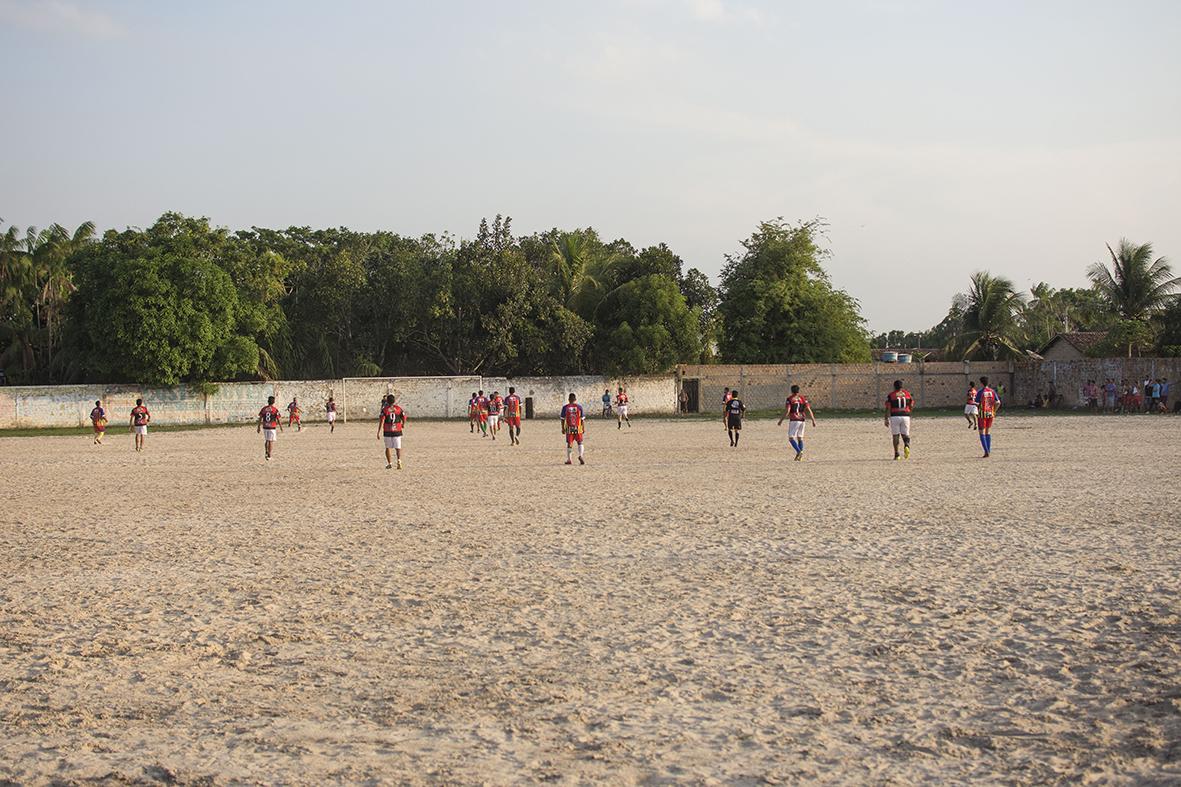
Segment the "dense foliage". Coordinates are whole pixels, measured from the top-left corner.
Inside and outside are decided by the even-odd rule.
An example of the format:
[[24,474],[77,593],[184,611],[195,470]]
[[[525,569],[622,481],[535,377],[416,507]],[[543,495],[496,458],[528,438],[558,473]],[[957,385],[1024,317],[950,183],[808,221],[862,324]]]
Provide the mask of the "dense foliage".
[[[832,285],[822,265],[827,256],[820,222],[764,221],[725,264],[719,289],[662,243],[638,250],[625,240],[605,241],[590,227],[514,236],[509,218],[482,221],[473,239],[301,227],[230,232],[201,220],[168,212],[150,227],[94,236],[94,226],[0,231],[0,367],[12,383],[78,382],[197,383],[215,380],[433,374],[558,375],[586,373],[637,374],[665,372],[678,363],[850,362],[868,360],[870,342],[856,299]],[[1153,257],[1152,246],[1123,242],[1110,251],[1111,264],[1090,266],[1091,289],[1054,289],[1042,282],[1023,295],[1006,279],[978,272],[938,325],[919,334],[891,331],[872,338],[876,347],[940,348],[952,357],[1003,358],[1038,350],[1060,331],[1103,330],[1107,335],[1094,352],[1181,354],[1181,309],[1168,260]]]
[[820,225],[816,221],[792,225],[779,220],[763,223],[744,244],[745,253],[729,257],[722,273],[719,310],[722,320],[721,355],[725,360],[740,363],[789,363],[869,361],[869,338],[855,298],[832,287],[820,261],[827,255],[819,242]]
[[663,244],[638,250],[625,241],[604,242],[591,228],[514,237],[507,217],[482,222],[474,238],[457,242],[448,236],[403,237],[392,233],[298,227],[232,232],[210,226],[207,220],[167,213],[146,230],[109,231],[96,241],[90,224],[71,234],[58,226],[21,235],[11,227],[0,238],[0,364],[11,382],[101,381],[164,384],[230,379],[430,374],[572,374],[596,371],[630,374],[666,371],[678,363],[708,360],[717,331],[717,293],[700,270],[684,270],[682,260]]

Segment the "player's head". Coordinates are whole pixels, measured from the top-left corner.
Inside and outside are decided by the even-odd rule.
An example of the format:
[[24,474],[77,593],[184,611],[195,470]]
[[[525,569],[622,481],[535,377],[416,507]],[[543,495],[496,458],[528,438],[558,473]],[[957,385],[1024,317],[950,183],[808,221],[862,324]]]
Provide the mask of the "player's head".
[[268,400],[267,401],[268,405],[273,405],[275,402],[275,397],[273,396],[268,396]]
[[738,389],[731,389],[730,394],[731,392],[732,398],[738,398]]
[[511,395],[515,394],[515,387],[510,386],[508,389],[508,393]]
[[573,392],[569,394],[568,399],[569,403],[574,403],[576,400],[576,396]]
[[729,392],[730,390],[730,388],[728,386],[724,388],[724,392]]
[[334,401],[333,397],[329,395],[328,400],[330,402]]
[[798,394],[799,394],[800,390],[800,389],[799,385],[792,385],[790,390],[793,395]]
[[980,380],[980,384],[984,386],[988,386],[988,377],[986,376],[981,376]]
[[893,384],[894,390],[898,391],[902,389],[903,385],[901,380],[895,380]]
[[621,393],[623,392],[623,388],[621,387],[619,387],[618,390],[619,393]]
[[143,398],[137,398],[135,404],[136,402],[136,406],[142,406],[143,402]]
[[484,391],[482,389],[478,391],[478,396],[482,396],[484,395]]
[[101,407],[101,401],[97,400],[96,399],[95,406],[97,407]]

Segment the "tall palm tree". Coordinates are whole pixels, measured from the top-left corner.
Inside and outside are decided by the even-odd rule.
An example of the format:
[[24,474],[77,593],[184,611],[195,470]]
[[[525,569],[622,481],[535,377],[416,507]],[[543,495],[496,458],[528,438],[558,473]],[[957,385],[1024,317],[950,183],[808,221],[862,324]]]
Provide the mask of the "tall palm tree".
[[[1101,263],[1093,263],[1088,270],[1088,277],[1113,313],[1126,321],[1146,322],[1168,305],[1175,296],[1174,292],[1181,284],[1181,278],[1174,277],[1168,260],[1162,256],[1154,260],[1152,243],[1136,245],[1125,238],[1120,241],[1117,252],[1107,245],[1112,262],[1111,269]],[[1129,343],[1127,356],[1131,357],[1134,347]]]
[[978,271],[972,276],[970,289],[967,295],[960,330],[949,348],[952,353],[966,359],[997,359],[1022,356],[1021,335],[1018,317],[1024,302],[1009,279]]

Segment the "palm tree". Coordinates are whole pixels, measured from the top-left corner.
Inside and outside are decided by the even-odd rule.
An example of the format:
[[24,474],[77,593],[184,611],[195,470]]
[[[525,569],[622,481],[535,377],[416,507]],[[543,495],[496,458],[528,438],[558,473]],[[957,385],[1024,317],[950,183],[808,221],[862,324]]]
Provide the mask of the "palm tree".
[[[1163,257],[1152,260],[1153,248],[1151,243],[1136,245],[1125,238],[1120,240],[1118,252],[1107,246],[1112,262],[1111,269],[1101,263],[1093,263],[1088,270],[1088,277],[1113,313],[1123,320],[1144,323],[1167,306],[1175,296],[1174,292],[1181,283],[1181,279],[1173,276],[1169,262]],[[1128,342],[1128,357],[1132,355],[1134,342]]]
[[615,270],[616,260],[614,256],[597,250],[588,234],[583,232],[562,232],[551,242],[550,257],[557,297],[562,304],[585,319],[592,319],[595,310],[612,288]]
[[970,290],[966,297],[960,330],[950,344],[949,351],[965,359],[985,359],[996,360],[1006,357],[1018,357],[1022,355],[1018,316],[1024,304],[1022,296],[1015,291],[1011,281],[1003,277],[994,276],[986,272],[978,272],[972,276]]

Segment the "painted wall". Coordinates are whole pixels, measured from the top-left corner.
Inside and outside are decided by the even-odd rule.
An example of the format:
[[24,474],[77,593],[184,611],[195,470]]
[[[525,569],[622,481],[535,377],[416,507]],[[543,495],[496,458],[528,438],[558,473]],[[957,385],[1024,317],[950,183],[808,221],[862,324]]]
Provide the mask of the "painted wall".
[[798,384],[816,409],[872,409],[881,407],[896,378],[915,396],[918,407],[955,407],[963,404],[968,381],[987,374],[993,385],[1003,382],[1008,390],[1013,390],[1014,368],[1008,363],[921,362],[908,364],[869,363],[865,364],[731,365],[696,365],[679,367],[682,380],[697,379],[699,383],[701,409],[720,408],[725,387],[738,388],[745,404],[751,409],[773,409],[782,407],[791,385]]
[[532,397],[537,418],[555,417],[572,391],[590,412],[596,412],[604,388],[627,387],[634,414],[672,414],[676,412],[677,382],[673,375],[621,379],[593,376],[554,378],[491,378],[471,377],[351,378],[334,380],[221,383],[209,395],[191,387],[160,388],[92,385],[32,387],[0,387],[0,429],[89,426],[88,415],[96,400],[102,401],[113,424],[125,422],[136,398],[144,398],[156,424],[206,424],[252,422],[269,395],[274,395],[281,410],[295,397],[301,405],[305,421],[325,421],[328,396],[335,398],[342,421],[376,419],[383,396],[393,392],[412,417],[441,418],[465,418],[470,392],[499,390],[503,396],[511,384],[523,398]]
[[[677,411],[681,384],[690,379],[698,382],[703,412],[720,406],[724,387],[739,388],[749,408],[774,409],[781,407],[791,384],[799,384],[817,409],[868,409],[880,407],[894,379],[902,379],[922,407],[955,407],[962,404],[968,380],[988,374],[993,384],[1005,383],[1009,407],[1018,407],[1054,382],[1066,408],[1077,405],[1085,380],[1168,378],[1175,387],[1181,380],[1181,359],[1120,358],[1022,363],[970,363],[755,365],[695,365],[678,367],[677,374],[616,379],[600,376],[502,378],[467,377],[355,378],[333,380],[224,383],[208,394],[190,387],[150,388],[122,385],[86,385],[35,387],[0,387],[0,429],[86,426],[93,403],[101,399],[115,425],[125,422],[136,398],[144,398],[157,424],[187,424],[252,422],[269,395],[274,395],[281,409],[296,396],[308,421],[324,421],[327,397],[335,397],[342,420],[376,419],[381,398],[394,392],[413,418],[466,418],[466,403],[472,391],[502,392],[514,385],[522,398],[532,398],[536,418],[555,418],[571,391],[590,413],[598,412],[603,389],[627,388],[633,414],[670,415]],[[1181,388],[1174,388],[1173,399],[1181,394]]]

